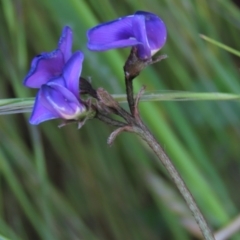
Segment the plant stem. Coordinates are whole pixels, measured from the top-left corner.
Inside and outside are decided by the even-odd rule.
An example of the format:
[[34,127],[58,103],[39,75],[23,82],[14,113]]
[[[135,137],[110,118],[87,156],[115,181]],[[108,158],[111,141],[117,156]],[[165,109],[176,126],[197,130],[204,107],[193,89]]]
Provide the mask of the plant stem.
[[145,66],[145,61],[140,60],[137,56],[137,48],[135,47],[133,47],[127,60],[123,68],[124,69],[125,81],[126,88],[127,100],[130,110],[131,114],[134,115],[135,105],[135,103],[133,91],[133,79],[137,76],[138,76],[141,71]]
[[134,106],[135,104],[133,92],[133,80],[128,78],[129,77],[125,76],[125,82],[126,88],[127,100],[131,114],[135,113],[134,112]]
[[102,121],[103,121],[103,122],[116,127],[122,127],[126,126],[126,123],[122,122],[119,121],[111,118],[103,114],[98,112],[95,117],[96,118]]
[[130,130],[138,134],[144,140],[145,140],[150,147],[154,151],[158,158],[162,163],[167,170],[181,194],[185,200],[195,219],[205,239],[206,240],[215,240],[213,234],[208,226],[206,221],[203,216],[194,199],[180,175],[174,166],[172,162],[166,154],[163,149],[145,125],[142,121],[139,114],[138,107],[139,100],[143,93],[143,91],[140,91],[136,99],[134,99],[133,90],[133,79],[140,74],[141,71],[147,66],[160,61],[168,56],[164,55],[160,56],[155,59],[152,58],[148,59],[142,59],[138,58],[137,49],[136,47],[133,47],[127,60],[124,66],[125,81],[127,98],[132,117],[128,121],[128,116],[124,118],[126,119],[129,125],[122,128],[115,132],[114,137],[122,131],[128,131]]
[[195,219],[205,239],[206,240],[215,240],[213,234],[208,226],[206,221],[203,216],[194,199],[183,180],[175,167],[161,146],[150,132],[148,129],[140,119],[138,119],[138,123],[139,127],[134,127],[134,131],[144,140],[155,153],[167,170],[181,194],[185,200]]

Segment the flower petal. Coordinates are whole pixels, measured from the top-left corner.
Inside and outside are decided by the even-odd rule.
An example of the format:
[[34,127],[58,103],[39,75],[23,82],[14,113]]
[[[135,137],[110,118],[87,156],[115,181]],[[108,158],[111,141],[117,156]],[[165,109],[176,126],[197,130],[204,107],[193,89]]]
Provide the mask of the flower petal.
[[47,83],[50,79],[61,74],[64,64],[64,60],[63,55],[61,51],[57,49],[49,53],[43,53],[37,56],[32,60],[31,67],[29,72],[25,78],[23,84],[28,87],[33,88],[40,88],[43,84]]
[[79,99],[79,80],[82,69],[82,63],[84,59],[84,56],[82,52],[78,51],[77,50],[71,57],[66,64],[63,71],[63,78],[65,79],[65,83],[66,87],[70,91]]
[[59,115],[54,112],[56,111],[52,111],[48,109],[50,108],[46,108],[42,102],[42,90],[40,89],[36,97],[35,102],[31,116],[29,122],[33,125],[37,125],[42,122],[53,119],[59,118]]
[[66,63],[71,56],[72,52],[72,46],[73,34],[71,28],[67,26],[65,26],[62,31],[62,34],[60,38],[58,44],[58,48],[62,51],[64,58],[64,60]]
[[151,50],[151,55],[152,55],[163,47],[166,41],[167,37],[167,32],[166,27],[164,23],[157,15],[147,12],[141,11],[137,11],[134,16],[141,15],[145,17],[145,20],[146,32],[149,46]]
[[50,110],[60,117],[60,118],[67,119],[77,119],[80,113],[82,113],[86,109],[84,105],[77,99],[73,93],[66,88],[53,82],[49,82],[49,83],[42,86],[42,103],[45,108]]
[[110,49],[116,48],[120,48],[132,46],[139,44],[139,42],[134,38],[132,28],[132,21],[133,15],[121,18],[120,18],[116,20],[104,23],[97,26],[88,30],[87,35],[88,41],[88,45],[87,45],[90,50],[97,51],[104,51]]
[[86,110],[85,105],[82,104],[69,90],[53,81],[52,81],[47,84],[42,85],[37,95],[34,106],[32,114],[29,121],[31,124],[36,125],[42,122],[53,119],[60,118],[69,120],[73,119],[77,120],[80,114]]
[[138,11],[133,15],[127,16],[119,19],[101,24],[91,29],[87,32],[88,44],[88,49],[95,51],[103,51],[115,48],[120,48],[124,47],[137,46],[138,50],[138,57],[141,59],[148,59],[159,50],[162,48],[166,41],[167,34],[166,27],[163,21],[155,14],[143,11]]
[[145,16],[141,14],[135,14],[132,20],[132,25],[135,38],[142,44],[137,45],[138,52],[137,53],[138,57],[141,59],[146,59],[151,57],[151,50],[148,41],[147,37],[147,33],[145,21]]

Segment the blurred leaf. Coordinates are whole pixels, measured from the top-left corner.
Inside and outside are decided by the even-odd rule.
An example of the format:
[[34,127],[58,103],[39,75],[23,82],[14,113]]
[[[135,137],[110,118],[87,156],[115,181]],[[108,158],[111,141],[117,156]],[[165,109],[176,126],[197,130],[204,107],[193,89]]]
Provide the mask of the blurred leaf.
[[208,42],[209,42],[229,52],[239,57],[240,57],[240,52],[224,44],[219,42],[204,35],[200,34],[200,37]]

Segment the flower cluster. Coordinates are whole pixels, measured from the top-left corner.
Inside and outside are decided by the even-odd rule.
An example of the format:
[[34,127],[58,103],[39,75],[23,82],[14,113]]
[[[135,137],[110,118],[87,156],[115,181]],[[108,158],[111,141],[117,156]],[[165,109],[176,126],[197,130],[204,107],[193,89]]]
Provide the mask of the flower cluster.
[[[39,89],[30,119],[30,124],[38,124],[44,121],[57,118],[68,120],[78,120],[81,114],[86,111],[87,107],[80,97],[79,81],[82,68],[82,64],[84,57],[83,53],[79,51],[72,54],[72,30],[68,27],[64,27],[57,48],[53,51],[48,53],[44,52],[34,58],[32,61],[30,70],[23,82],[26,87]],[[150,59],[156,52],[162,48],[166,41],[167,34],[165,24],[157,15],[147,12],[141,11],[137,11],[134,15],[126,16],[113,21],[107,22],[90,29],[87,33],[88,45],[89,50],[98,51],[105,51],[110,49],[128,47],[136,47],[137,51],[137,57],[141,60]]]
[[30,124],[38,124],[44,121],[57,118],[60,118],[68,120],[77,120],[81,113],[86,110],[85,105],[81,102],[79,94],[79,80],[82,68],[82,63],[85,56],[79,50],[73,54],[71,53],[72,43],[72,32],[69,27],[65,27],[60,38],[57,49],[49,53],[43,53],[35,57],[32,62],[30,71],[24,80],[24,85],[31,88],[40,88],[36,98],[32,113],[30,120]]
[[167,33],[166,28],[164,23],[157,15],[147,12],[141,11],[137,11],[134,15],[126,16],[113,21],[107,22],[99,25],[91,29],[87,32],[88,42],[88,49],[95,51],[103,51],[115,48],[121,48],[125,47],[136,46],[138,50],[138,57],[141,59],[147,59],[149,58],[162,48],[166,41]]

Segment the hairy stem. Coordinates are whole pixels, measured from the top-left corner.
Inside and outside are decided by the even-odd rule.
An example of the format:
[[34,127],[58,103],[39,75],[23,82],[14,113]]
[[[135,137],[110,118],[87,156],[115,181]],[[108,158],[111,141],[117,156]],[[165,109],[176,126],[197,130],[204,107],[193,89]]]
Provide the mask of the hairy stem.
[[131,114],[134,114],[134,108],[135,104],[133,90],[133,80],[128,78],[129,77],[125,76],[125,82],[126,88],[127,100]]
[[131,130],[137,133],[142,139],[146,141],[149,146],[150,146],[167,170],[173,180],[174,184],[175,184],[185,200],[195,219],[205,239],[206,240],[214,240],[214,237],[203,216],[194,199],[180,175],[174,166],[172,162],[166,154],[163,149],[141,120],[138,110],[138,103],[143,91],[139,93],[137,98],[134,101],[133,90],[133,79],[140,74],[141,71],[147,66],[160,61],[168,56],[164,55],[160,56],[154,59],[139,59],[137,52],[138,51],[136,47],[133,47],[129,56],[124,66],[125,81],[128,104],[134,121],[129,121],[125,118],[127,121]]
[[213,234],[208,226],[206,221],[203,216],[194,199],[183,180],[175,167],[163,149],[141,120],[137,122],[139,122],[139,127],[135,127],[134,129],[137,134],[140,135],[141,138],[146,141],[150,148],[154,151],[158,158],[160,160],[167,170],[181,194],[185,200],[195,219],[205,239],[206,240],[215,240]]

